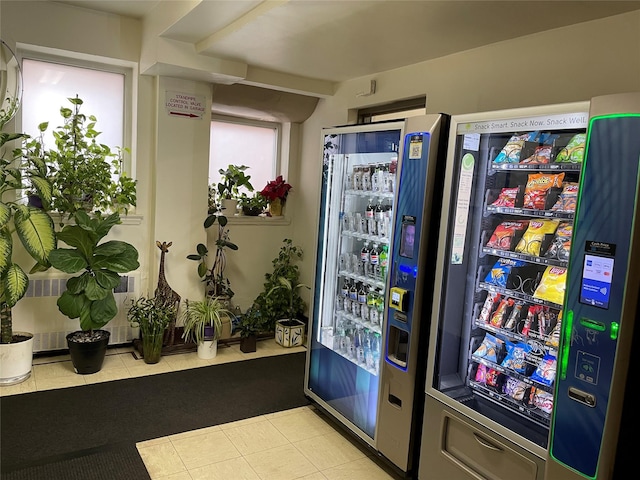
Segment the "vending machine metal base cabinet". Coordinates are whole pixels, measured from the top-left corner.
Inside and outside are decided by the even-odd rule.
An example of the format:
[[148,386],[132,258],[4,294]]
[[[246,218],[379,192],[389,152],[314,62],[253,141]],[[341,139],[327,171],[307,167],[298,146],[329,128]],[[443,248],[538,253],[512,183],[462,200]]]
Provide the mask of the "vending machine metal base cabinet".
[[408,473],[415,469],[422,413],[426,346],[433,281],[434,246],[439,219],[448,115],[437,114],[409,118],[405,121],[327,129],[322,132],[325,149],[317,262],[305,381],[305,394],[348,431],[359,438],[399,473]]

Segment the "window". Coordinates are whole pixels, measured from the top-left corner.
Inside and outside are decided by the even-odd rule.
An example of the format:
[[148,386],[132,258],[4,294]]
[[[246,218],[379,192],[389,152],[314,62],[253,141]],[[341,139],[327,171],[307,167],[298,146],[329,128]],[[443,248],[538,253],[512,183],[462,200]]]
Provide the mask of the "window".
[[426,97],[411,99],[395,102],[391,104],[380,105],[375,107],[366,108],[358,110],[358,124],[365,124],[393,120],[404,119],[412,116],[423,115],[426,113]]
[[31,135],[38,135],[38,124],[48,121],[49,127],[45,135],[45,144],[51,149],[54,144],[52,131],[63,123],[59,112],[61,107],[73,107],[67,98],[78,96],[83,102],[81,113],[87,115],[93,115],[97,118],[96,129],[100,132],[99,141],[111,147],[123,147],[131,150],[131,155],[125,155],[123,168],[131,177],[135,178],[135,167],[133,159],[135,149],[133,132],[134,114],[132,110],[135,78],[137,73],[136,67],[128,62],[115,60],[111,63],[102,58],[98,59],[84,55],[82,59],[65,57],[43,48],[18,50],[22,58],[23,82],[24,87],[21,114],[21,129]]
[[249,167],[244,173],[251,176],[250,181],[255,191],[261,191],[267,182],[276,178],[279,164],[278,160],[280,140],[280,125],[276,123],[228,117],[215,116],[211,123],[209,177],[209,184],[217,184],[220,178],[219,169],[226,169],[228,165],[245,165]]

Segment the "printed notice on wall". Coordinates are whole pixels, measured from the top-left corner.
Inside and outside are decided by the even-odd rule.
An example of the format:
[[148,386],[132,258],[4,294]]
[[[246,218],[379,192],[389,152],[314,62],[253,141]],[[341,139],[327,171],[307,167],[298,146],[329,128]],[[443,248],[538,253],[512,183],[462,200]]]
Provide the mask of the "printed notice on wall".
[[464,249],[470,204],[470,199],[473,182],[473,175],[475,163],[475,159],[472,153],[466,153],[462,158],[460,169],[457,204],[456,205],[456,212],[454,221],[453,238],[451,261],[452,264],[462,264],[463,261]]
[[170,91],[166,91],[165,100],[165,105],[168,115],[185,118],[196,118],[201,119],[205,111],[206,100],[204,95],[196,95],[188,93]]

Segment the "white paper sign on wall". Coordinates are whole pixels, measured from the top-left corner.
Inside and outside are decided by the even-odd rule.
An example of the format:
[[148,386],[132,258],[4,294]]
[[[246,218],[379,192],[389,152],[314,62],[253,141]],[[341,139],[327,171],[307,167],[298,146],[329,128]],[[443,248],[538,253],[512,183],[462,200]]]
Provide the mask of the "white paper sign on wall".
[[206,101],[204,95],[196,95],[182,92],[166,91],[165,102],[165,106],[168,114],[171,116],[186,118],[196,118],[201,119],[205,111]]

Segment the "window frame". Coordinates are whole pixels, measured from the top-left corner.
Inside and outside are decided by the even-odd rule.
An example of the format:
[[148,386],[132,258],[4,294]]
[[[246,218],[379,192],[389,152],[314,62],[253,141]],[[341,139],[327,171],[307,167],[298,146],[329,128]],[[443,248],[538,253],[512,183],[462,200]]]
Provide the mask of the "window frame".
[[[274,148],[272,164],[272,177],[268,180],[272,180],[281,174],[286,178],[286,172],[282,172],[282,168],[283,162],[281,157],[283,150],[282,146],[283,124],[279,122],[266,121],[254,119],[246,117],[234,116],[212,113],[211,118],[211,125],[214,122],[228,123],[245,126],[249,126],[267,128],[275,130],[275,135],[276,139]],[[253,185],[254,189],[259,192],[263,186]],[[211,167],[211,162],[208,166]],[[210,168],[208,173],[211,173]],[[223,168],[227,165],[220,167]]]
[[[123,157],[123,171],[134,180],[137,178],[136,170],[137,164],[136,160],[137,154],[137,133],[135,129],[137,124],[137,110],[135,106],[137,102],[138,75],[139,71],[137,63],[131,61],[69,51],[21,43],[16,43],[16,55],[22,69],[24,59],[58,64],[72,67],[95,70],[110,73],[122,74],[124,78],[123,105],[123,122],[122,143],[121,147],[129,149],[130,154]],[[16,116],[16,125],[22,126],[22,109],[19,110]],[[93,113],[100,119],[100,112]]]

